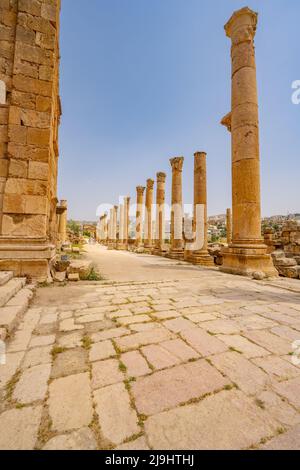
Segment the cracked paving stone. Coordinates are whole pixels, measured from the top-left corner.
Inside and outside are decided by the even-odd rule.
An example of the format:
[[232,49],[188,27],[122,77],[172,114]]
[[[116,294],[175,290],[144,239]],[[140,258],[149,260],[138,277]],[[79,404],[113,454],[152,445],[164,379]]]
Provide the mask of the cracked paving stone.
[[252,363],[253,362],[267,373],[270,377],[274,377],[276,379],[280,381],[286,380],[300,376],[300,369],[296,367],[291,363],[276,356],[267,356],[269,357],[253,359]]
[[86,451],[93,450],[97,450],[97,443],[94,436],[92,431],[87,427],[82,428],[69,434],[61,435],[55,437],[49,440],[43,448],[43,450],[81,450]]
[[151,373],[151,370],[148,365],[146,361],[139,351],[130,351],[132,352],[128,352],[121,355],[121,361],[126,367],[127,371],[127,375],[130,377],[138,377]]
[[151,448],[162,450],[174,450],[178,449],[185,450],[231,450],[244,449],[257,444],[264,438],[274,435],[277,427],[277,422],[269,417],[267,413],[256,406],[253,402],[241,392],[232,390],[233,391],[224,391],[208,397],[198,403],[181,407],[150,417],[144,424]]
[[29,404],[36,401],[40,400],[44,400],[47,392],[47,386],[50,375],[51,368],[51,364],[46,364],[33,367],[25,370],[22,374],[14,390],[13,395],[13,399],[22,404]]
[[89,359],[92,363],[93,362],[108,358],[116,355],[116,352],[111,341],[107,340],[101,342],[93,344],[91,347],[89,354]]
[[22,368],[27,368],[42,364],[46,364],[51,363],[52,359],[51,355],[52,347],[53,346],[45,346],[43,347],[39,347],[29,350],[25,355],[24,360],[22,364]]
[[264,450],[286,450],[284,451],[291,450],[299,450],[300,444],[300,424],[286,431],[285,433],[275,437],[263,446],[259,447]]
[[36,407],[27,407],[20,409],[13,409],[5,412],[0,415],[0,450],[33,450],[36,442],[42,414],[42,409],[41,405]]
[[88,370],[87,357],[87,352],[82,349],[78,348],[76,349],[69,349],[58,354],[55,359],[52,367],[51,378],[57,378],[69,375],[79,374]]
[[92,364],[92,388],[95,389],[99,388],[119,382],[121,382],[124,380],[124,376],[119,368],[119,364],[118,360],[114,359],[110,359],[102,361],[96,362]]
[[230,384],[229,380],[224,378],[218,371],[203,360],[174,367],[173,368],[157,372],[149,376],[138,379],[132,386],[132,392],[135,399],[137,409],[140,414],[150,415],[179,405],[192,399],[200,398],[206,394],[219,390]]
[[119,383],[94,391],[94,398],[96,405],[96,411],[98,415],[101,431],[104,437],[115,445],[122,443],[123,441],[140,432],[140,429],[137,422],[137,415],[135,411],[131,406],[129,396],[124,384],[123,383]]
[[63,432],[87,426],[91,423],[93,416],[93,410],[92,406],[89,373],[82,373],[75,375],[71,375],[67,377],[57,379],[52,382],[49,387],[49,412],[52,423],[52,431]]

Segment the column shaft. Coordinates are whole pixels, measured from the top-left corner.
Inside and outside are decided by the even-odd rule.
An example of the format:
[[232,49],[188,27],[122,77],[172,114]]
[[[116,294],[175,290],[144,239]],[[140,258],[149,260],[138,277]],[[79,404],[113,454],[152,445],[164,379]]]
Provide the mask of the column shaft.
[[182,234],[183,230],[183,224],[182,191],[182,171],[183,167],[184,159],[183,157],[177,157],[170,160],[172,168],[172,194],[171,221],[171,249],[169,255],[171,258],[180,259],[184,259],[183,240]]
[[145,187],[139,186],[136,188],[137,194],[137,198],[136,219],[136,246],[137,248],[141,247],[142,243],[142,223],[143,203],[143,198],[145,190]]
[[149,250],[153,249],[152,248],[152,214],[153,198],[153,194],[154,180],[148,178],[147,183],[146,193],[145,212],[145,234],[144,247]]

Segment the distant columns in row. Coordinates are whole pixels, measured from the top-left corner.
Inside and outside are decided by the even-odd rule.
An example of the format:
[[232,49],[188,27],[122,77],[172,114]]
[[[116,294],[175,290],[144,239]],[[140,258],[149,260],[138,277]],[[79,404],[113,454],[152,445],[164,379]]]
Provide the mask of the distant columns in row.
[[228,208],[226,214],[226,225],[227,237],[227,241],[228,245],[230,245],[232,241],[232,218],[231,209]]

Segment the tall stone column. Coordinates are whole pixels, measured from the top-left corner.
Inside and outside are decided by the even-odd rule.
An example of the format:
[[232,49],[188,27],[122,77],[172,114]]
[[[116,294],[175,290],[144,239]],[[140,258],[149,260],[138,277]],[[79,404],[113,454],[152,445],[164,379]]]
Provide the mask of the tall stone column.
[[114,222],[114,208],[111,208],[110,211],[110,217],[108,223],[108,249],[110,250],[114,249],[114,238],[113,240],[114,234],[114,230],[113,226]]
[[210,266],[214,265],[213,259],[208,252],[208,240],[207,233],[208,229],[207,216],[207,171],[206,160],[207,154],[204,152],[196,152],[194,155],[194,218],[193,223],[194,233],[197,234],[199,239],[195,241],[196,247],[198,242],[202,246],[192,252],[189,261],[196,265]]
[[148,178],[147,183],[146,193],[145,214],[145,234],[144,247],[147,251],[151,251],[152,249],[152,216],[153,196],[154,180]]
[[261,235],[261,211],[260,178],[259,131],[258,105],[254,41],[257,25],[257,14],[246,7],[234,13],[225,27],[226,34],[232,41],[231,57],[232,61],[232,111],[221,121],[232,133],[232,204],[233,226],[233,240],[229,247],[223,250],[223,261],[222,271],[242,275],[251,275],[259,270],[269,277],[278,275],[271,258],[268,254]]
[[159,255],[166,253],[165,244],[165,192],[166,174],[160,171],[157,175],[157,182],[156,205],[156,238],[154,254]]
[[136,187],[137,195],[137,199],[136,220],[136,247],[139,248],[142,246],[142,223],[143,203],[143,198],[145,190],[145,187],[141,186]]
[[129,197],[125,197],[124,202],[124,241],[125,249],[128,249],[129,245],[129,222],[130,224],[129,218],[130,204],[131,198]]
[[117,249],[117,234],[118,216],[118,206],[114,206],[113,219],[113,238],[114,248]]
[[122,204],[120,205],[119,216],[119,236],[117,246],[118,250],[123,250],[125,249],[124,240],[124,217],[124,204]]
[[62,244],[66,242],[67,238],[67,201],[65,200],[61,200],[60,202],[60,206],[62,209],[61,213],[60,211],[59,222],[58,231],[59,235],[59,239]]
[[182,172],[184,160],[184,157],[177,157],[170,159],[170,161],[172,168],[172,197],[171,220],[171,249],[168,256],[173,259],[184,259],[183,238],[182,234],[183,230],[183,210],[182,203],[183,205],[182,196]]
[[231,210],[232,209],[228,208],[226,214],[226,225],[227,237],[227,241],[228,245],[230,245],[232,241],[232,219]]

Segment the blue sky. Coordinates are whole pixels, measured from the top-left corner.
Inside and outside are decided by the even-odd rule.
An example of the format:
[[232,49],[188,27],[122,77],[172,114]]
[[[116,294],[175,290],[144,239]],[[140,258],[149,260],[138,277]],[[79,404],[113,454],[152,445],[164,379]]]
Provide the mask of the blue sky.
[[[167,175],[167,198],[170,199],[171,172],[168,158],[181,155],[185,157],[183,179],[185,203],[193,203],[193,153],[198,150],[207,151],[208,177],[208,210],[210,215],[222,213],[231,205],[231,153],[230,134],[219,124],[220,120],[230,109],[230,40],[226,37],[223,27],[233,12],[248,3],[236,0],[62,0],[61,29],[61,91],[63,114],[60,132],[59,197],[69,201],[69,218],[95,220],[97,206],[102,203],[117,203],[120,195],[131,195],[135,202],[135,186],[144,184],[147,178],[155,178],[156,171],[165,171]],[[300,0],[252,0],[247,5],[260,13],[256,42],[256,50],[260,114],[262,204],[263,215],[300,211],[299,155],[300,151],[300,105],[291,104],[292,82],[300,79],[299,45]]]

